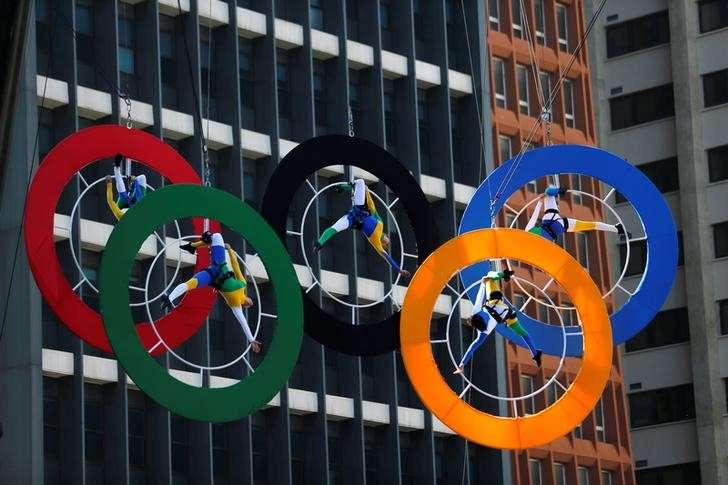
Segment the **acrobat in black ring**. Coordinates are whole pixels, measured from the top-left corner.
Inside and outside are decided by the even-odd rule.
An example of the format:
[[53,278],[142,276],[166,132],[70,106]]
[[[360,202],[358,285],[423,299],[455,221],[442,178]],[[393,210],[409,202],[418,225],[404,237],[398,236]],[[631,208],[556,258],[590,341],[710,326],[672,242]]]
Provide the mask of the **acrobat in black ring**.
[[[262,200],[261,213],[285,243],[287,235],[286,223],[290,205],[297,190],[313,174],[318,170],[331,165],[351,165],[367,171],[379,178],[399,199],[410,221],[416,239],[418,264],[422,263],[439,245],[439,237],[433,210],[416,180],[398,160],[384,149],[371,142],[359,138],[340,135],[325,135],[302,142],[285,156],[273,173]],[[339,319],[322,310],[310,296],[304,292],[304,327],[307,334],[320,343],[332,349],[355,356],[379,355],[399,349],[399,311],[376,323],[355,325]]]

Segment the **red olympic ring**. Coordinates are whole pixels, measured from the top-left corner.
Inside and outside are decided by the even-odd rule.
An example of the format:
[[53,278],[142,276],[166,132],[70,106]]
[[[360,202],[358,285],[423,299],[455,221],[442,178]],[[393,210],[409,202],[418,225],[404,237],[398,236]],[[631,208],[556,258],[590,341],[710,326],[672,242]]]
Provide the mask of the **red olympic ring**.
[[[202,184],[198,175],[180,154],[158,138],[145,132],[116,125],[100,125],[81,130],[67,137],[53,148],[41,163],[28,192],[23,222],[24,236],[30,268],[43,297],[58,317],[70,330],[87,343],[105,352],[112,352],[100,315],[86,304],[73,290],[63,272],[57,256],[54,238],[54,219],[57,203],[65,186],[77,172],[89,164],[101,159],[112,158],[119,152],[161,174],[173,184],[187,183]],[[190,293],[176,309],[155,323],[157,329],[168,346],[173,348],[185,342],[204,324],[208,313],[216,300],[212,289]],[[166,352],[149,322],[136,325],[142,345],[154,356]],[[198,254],[195,269],[200,270],[209,264],[208,250],[202,250]],[[202,233],[203,221],[196,217],[193,221],[194,232]]]

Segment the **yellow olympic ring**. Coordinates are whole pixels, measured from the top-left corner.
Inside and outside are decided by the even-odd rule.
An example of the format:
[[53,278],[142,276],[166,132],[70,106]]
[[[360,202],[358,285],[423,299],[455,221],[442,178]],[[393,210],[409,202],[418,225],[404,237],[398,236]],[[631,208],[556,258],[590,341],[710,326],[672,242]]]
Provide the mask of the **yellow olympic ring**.
[[[402,308],[400,333],[402,358],[411,383],[425,406],[447,426],[470,441],[489,447],[505,449],[523,449],[546,444],[566,434],[582,422],[598,402],[610,375],[613,349],[611,327],[605,305],[598,289],[588,274],[575,259],[560,247],[540,237],[523,231],[511,229],[484,229],[463,234],[447,242],[430,255],[417,271],[410,283]],[[432,349],[430,327],[435,299],[455,273],[472,264],[492,258],[517,259],[539,268],[548,273],[563,287],[573,301],[583,326],[583,348],[582,366],[573,383],[555,403],[537,414],[514,418],[495,416],[476,409],[461,399],[449,386],[441,374],[435,361]]]

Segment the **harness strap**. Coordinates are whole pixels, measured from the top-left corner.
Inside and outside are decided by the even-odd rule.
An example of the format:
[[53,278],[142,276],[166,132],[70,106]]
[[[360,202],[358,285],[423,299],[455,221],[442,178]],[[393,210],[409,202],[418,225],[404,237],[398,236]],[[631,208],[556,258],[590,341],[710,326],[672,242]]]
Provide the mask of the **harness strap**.
[[504,318],[493,308],[487,305],[484,305],[484,309],[489,313],[492,318],[496,320],[496,322],[500,324],[504,323]]

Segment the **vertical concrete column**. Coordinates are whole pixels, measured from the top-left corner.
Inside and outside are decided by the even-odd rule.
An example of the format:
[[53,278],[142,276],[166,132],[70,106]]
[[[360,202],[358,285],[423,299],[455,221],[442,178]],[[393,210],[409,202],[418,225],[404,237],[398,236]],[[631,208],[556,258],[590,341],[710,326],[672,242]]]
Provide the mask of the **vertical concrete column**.
[[691,354],[701,478],[704,483],[728,483],[728,464],[725,432],[721,412],[725,409],[724,396],[719,370],[717,317],[715,305],[710,227],[708,223],[707,178],[707,161],[702,145],[702,131],[700,110],[702,106],[697,39],[697,9],[694,0],[669,0],[671,42],[671,55],[675,102],[676,139],[680,184],[680,206],[684,239],[686,291],[690,325]]

